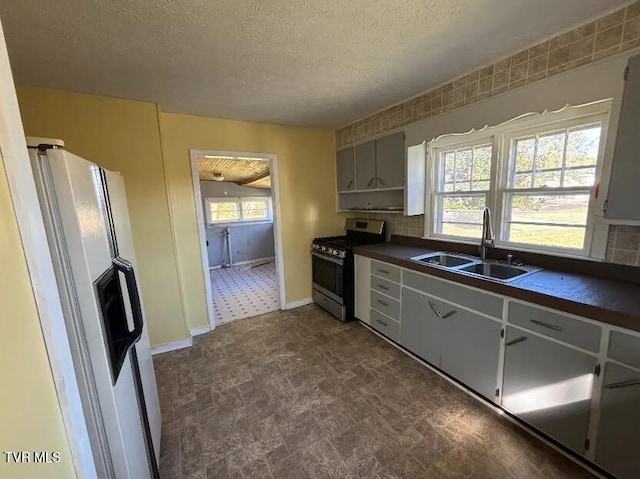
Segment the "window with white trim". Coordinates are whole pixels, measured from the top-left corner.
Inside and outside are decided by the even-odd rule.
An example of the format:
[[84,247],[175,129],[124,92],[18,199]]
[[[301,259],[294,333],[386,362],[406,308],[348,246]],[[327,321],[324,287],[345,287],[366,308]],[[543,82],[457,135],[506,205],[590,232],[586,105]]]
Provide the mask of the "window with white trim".
[[207,220],[207,224],[211,225],[216,224],[243,223],[254,222],[272,222],[272,214],[271,199],[268,197],[224,197],[222,198],[205,198],[205,208]]
[[430,176],[432,188],[427,197],[427,211],[431,211],[431,221],[425,221],[425,237],[478,242],[481,235],[483,208],[490,206],[497,245],[517,249],[552,252],[574,256],[589,256],[594,232],[595,201],[602,168],[603,148],[609,114],[610,100],[580,107],[568,107],[559,112],[528,115],[482,131],[461,135],[446,135],[429,143],[429,154],[432,159]]

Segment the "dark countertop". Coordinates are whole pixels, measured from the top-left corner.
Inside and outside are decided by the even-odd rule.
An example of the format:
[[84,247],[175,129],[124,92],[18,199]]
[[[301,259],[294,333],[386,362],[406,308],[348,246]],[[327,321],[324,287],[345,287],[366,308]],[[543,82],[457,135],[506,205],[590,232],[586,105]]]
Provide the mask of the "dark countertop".
[[[388,243],[356,247],[353,253],[393,264],[409,269],[454,281],[488,291],[610,324],[640,332],[640,284],[603,277],[545,269],[505,283],[470,276],[412,261],[408,258],[433,251],[453,251],[449,249],[436,249],[392,242]],[[591,267],[597,267],[600,263],[591,263]]]

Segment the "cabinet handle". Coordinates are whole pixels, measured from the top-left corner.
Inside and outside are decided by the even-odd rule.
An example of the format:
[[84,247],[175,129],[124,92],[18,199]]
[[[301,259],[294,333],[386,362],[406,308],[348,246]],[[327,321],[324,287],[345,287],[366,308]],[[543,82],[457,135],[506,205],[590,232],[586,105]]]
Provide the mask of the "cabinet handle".
[[381,284],[377,284],[378,288],[383,289],[381,290],[388,291],[389,289],[389,288]]
[[386,186],[385,182],[379,177],[376,177],[378,184],[379,182],[382,186]]
[[382,305],[386,307],[388,307],[388,303],[387,303],[383,301],[378,299],[377,302]]
[[350,189],[351,188],[353,184],[353,180],[350,180],[348,184],[346,189]]
[[370,181],[369,181],[367,185],[368,187],[372,186],[372,185],[376,178],[374,177],[372,177]]
[[526,341],[528,338],[525,336],[521,336],[519,337],[514,339],[506,343],[506,346],[510,346]]
[[564,332],[565,328],[555,325],[539,320],[534,319],[530,319],[530,323],[531,322],[539,326],[547,328],[556,331],[560,332]]
[[605,385],[605,388],[613,389],[618,388],[628,387],[631,386],[640,385],[640,379],[635,379],[637,380],[632,380],[622,381],[610,384],[611,385]]
[[436,315],[437,316],[442,319],[446,319],[448,318],[457,312],[456,310],[452,310],[447,313],[443,314],[441,314],[437,307],[433,302],[429,301],[429,304],[431,308]]
[[376,320],[376,321],[386,327],[389,325],[385,322],[381,320],[377,319]]
[[389,274],[389,271],[387,270],[382,269],[378,269],[377,271],[384,274]]

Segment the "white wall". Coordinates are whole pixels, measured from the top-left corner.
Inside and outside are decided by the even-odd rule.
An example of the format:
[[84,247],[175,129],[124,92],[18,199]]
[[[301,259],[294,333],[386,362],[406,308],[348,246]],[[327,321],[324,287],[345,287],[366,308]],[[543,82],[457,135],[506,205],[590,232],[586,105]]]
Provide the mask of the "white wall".
[[[273,223],[262,223],[264,224],[240,225],[242,224],[230,226],[232,257],[234,263],[275,256],[273,228]],[[271,197],[271,189],[244,187],[231,182],[200,181],[202,201],[202,207],[205,208],[204,198],[227,197]],[[206,237],[209,243],[207,250],[209,258],[209,266],[216,266],[222,264],[224,239],[222,233],[226,227],[210,226],[206,225],[207,210],[204,211]]]

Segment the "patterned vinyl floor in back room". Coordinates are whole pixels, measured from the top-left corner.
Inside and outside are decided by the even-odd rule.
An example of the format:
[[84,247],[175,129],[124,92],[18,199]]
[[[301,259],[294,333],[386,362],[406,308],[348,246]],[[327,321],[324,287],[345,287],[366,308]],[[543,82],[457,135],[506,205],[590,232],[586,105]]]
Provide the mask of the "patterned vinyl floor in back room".
[[163,418],[160,470],[163,479],[290,478],[294,479],[317,478],[588,478],[589,473],[481,404],[355,322],[342,324],[312,304],[291,311],[279,311],[222,325],[212,332],[195,338],[194,347],[154,356]]

